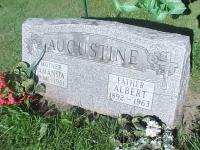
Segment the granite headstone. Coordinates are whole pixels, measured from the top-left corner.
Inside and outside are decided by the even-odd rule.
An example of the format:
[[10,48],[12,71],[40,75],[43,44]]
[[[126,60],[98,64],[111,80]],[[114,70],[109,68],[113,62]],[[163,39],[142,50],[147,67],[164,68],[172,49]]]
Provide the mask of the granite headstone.
[[180,115],[180,108],[185,99],[190,73],[190,56],[191,46],[189,37],[173,33],[167,33],[145,28],[116,22],[87,19],[64,19],[56,20],[34,19],[29,19],[23,23],[22,32],[22,60],[31,63],[37,58],[46,45],[47,49],[44,57],[38,66],[37,73],[40,81],[46,84],[47,88],[47,93],[46,95],[57,100],[61,100],[65,103],[81,107],[107,115],[114,116],[118,116],[121,114],[128,114],[133,115],[139,113],[147,115],[156,115],[168,125],[173,128]]

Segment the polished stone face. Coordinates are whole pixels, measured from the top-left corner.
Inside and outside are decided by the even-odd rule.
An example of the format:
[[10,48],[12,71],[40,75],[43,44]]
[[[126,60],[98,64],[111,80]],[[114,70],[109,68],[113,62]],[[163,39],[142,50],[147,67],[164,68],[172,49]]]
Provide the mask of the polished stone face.
[[190,72],[190,51],[191,49],[189,37],[171,33],[167,33],[125,24],[114,22],[84,19],[66,19],[56,20],[30,19],[23,23],[22,32],[22,46],[23,50],[22,55],[23,60],[31,63],[38,57],[45,45],[47,49],[45,56],[38,66],[37,73],[41,82],[45,83],[47,87],[47,96],[70,104],[80,106],[106,115],[117,116],[121,114],[133,114],[142,113],[148,115],[156,115],[170,126],[174,126],[179,116],[179,109],[185,98]]

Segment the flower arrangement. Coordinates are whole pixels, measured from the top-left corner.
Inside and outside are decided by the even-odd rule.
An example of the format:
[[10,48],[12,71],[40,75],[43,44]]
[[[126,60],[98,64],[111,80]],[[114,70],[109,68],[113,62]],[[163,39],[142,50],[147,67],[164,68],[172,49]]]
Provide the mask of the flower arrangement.
[[144,116],[140,115],[132,117],[133,116],[126,115],[122,115],[117,121],[119,127],[118,128],[118,135],[115,135],[115,136],[114,140],[117,146],[115,150],[124,150],[128,149],[137,150],[157,150],[161,149],[168,150],[176,150],[173,146],[173,138],[174,140],[173,134],[173,130],[165,125],[162,121],[155,116]]
[[29,99],[30,103],[36,91],[40,91],[42,89],[44,92],[44,85],[42,84],[38,84],[38,80],[36,74],[36,70],[39,63],[43,57],[45,53],[46,49],[46,47],[45,47],[38,59],[30,65],[28,63],[24,62],[20,62],[11,70],[7,72],[0,72],[0,107],[4,106],[5,105],[11,106],[16,104],[20,104],[24,101]]
[[41,85],[37,85],[37,81],[32,78],[33,77],[28,77],[27,73],[26,73],[30,65],[24,62],[20,62],[15,66],[13,70],[6,72],[0,72],[0,107],[5,106],[3,105],[11,106],[17,104],[21,104],[23,101],[28,100],[31,102],[33,96],[35,92]]
[[[116,8],[120,13],[123,12],[131,13],[132,12],[138,11],[142,9],[151,14],[157,21],[161,21],[165,19],[167,16],[172,15],[179,15],[183,14],[186,9],[186,7],[184,3],[180,0],[113,0]],[[83,0],[83,6],[85,14],[85,17],[88,18],[88,11],[87,4],[87,0]]]
[[21,96],[17,96],[17,94],[9,88],[8,84],[7,86],[6,78],[8,74],[3,72],[3,74],[1,71],[0,76],[0,107],[5,106],[3,105],[8,105],[21,104],[24,100],[29,99],[31,99],[31,96],[27,94],[24,94],[26,93],[19,95]]
[[125,0],[127,1],[121,0],[114,0],[115,5],[117,10],[120,12],[132,12],[137,11],[141,9],[143,9],[149,13],[152,14],[155,19],[160,21],[165,19],[167,16],[172,15],[179,15],[183,13],[186,9],[185,5],[184,4],[181,0]]

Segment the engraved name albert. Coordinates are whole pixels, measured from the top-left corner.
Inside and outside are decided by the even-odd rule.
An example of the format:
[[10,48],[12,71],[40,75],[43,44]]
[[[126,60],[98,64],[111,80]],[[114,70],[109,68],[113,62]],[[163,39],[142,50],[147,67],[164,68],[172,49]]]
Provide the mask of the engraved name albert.
[[108,94],[107,97],[110,100],[126,104],[142,108],[146,109],[151,110],[153,97],[154,89],[154,83],[133,79],[128,78],[111,74],[109,74]]

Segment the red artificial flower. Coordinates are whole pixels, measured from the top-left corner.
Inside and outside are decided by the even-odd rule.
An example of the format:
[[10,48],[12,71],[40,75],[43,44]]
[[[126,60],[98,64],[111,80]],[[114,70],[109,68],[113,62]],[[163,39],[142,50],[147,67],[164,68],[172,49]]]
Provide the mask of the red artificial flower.
[[5,98],[4,100],[3,98],[3,94],[0,93],[0,107],[4,105]]
[[1,100],[3,99],[0,99],[0,106],[1,108],[4,104],[5,103]]
[[21,104],[24,100],[28,99],[28,96],[26,95],[24,96],[23,96],[17,100],[17,104]]
[[25,100],[29,100],[31,103],[32,99],[31,95],[27,94],[26,94],[23,96],[17,99],[18,98],[15,98],[14,92],[7,87],[6,85],[5,76],[6,78],[6,73],[2,72],[0,72],[0,89],[6,88],[6,90],[8,93],[8,97],[6,98],[4,98],[2,93],[0,93],[0,107],[4,106],[5,105],[11,106],[16,104],[20,104]]
[[4,88],[6,85],[5,79],[6,75],[6,73],[2,72],[0,72],[0,89]]
[[27,99],[28,100],[31,102],[32,100],[31,96],[29,95],[22,96],[22,97],[18,99],[14,98],[14,97],[13,93],[10,93],[8,97],[9,98],[4,99],[3,96],[4,95],[0,93],[0,107],[4,106],[5,105],[11,106],[16,104],[20,104],[25,100]]
[[11,93],[5,101],[5,104],[10,105],[12,105],[16,103],[16,101],[12,94]]
[[1,78],[4,79],[6,77],[6,73],[4,72],[0,72],[0,80]]
[[5,88],[6,84],[7,83],[3,80],[0,80],[0,89]]

